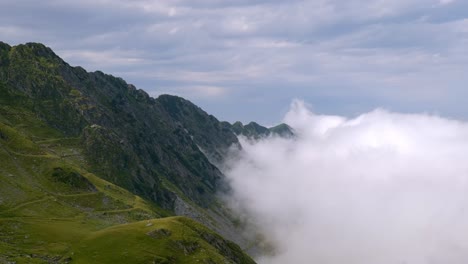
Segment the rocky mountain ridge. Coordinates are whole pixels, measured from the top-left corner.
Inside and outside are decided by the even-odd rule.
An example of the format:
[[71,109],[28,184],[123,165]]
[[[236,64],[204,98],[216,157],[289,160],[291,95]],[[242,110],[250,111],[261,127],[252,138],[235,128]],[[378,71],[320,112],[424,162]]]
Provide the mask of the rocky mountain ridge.
[[255,122],[251,122],[245,125],[238,121],[228,126],[232,132],[238,136],[243,136],[250,139],[258,139],[270,136],[276,136],[283,137],[287,138],[295,136],[294,130],[288,125],[284,123],[279,124],[279,125],[268,128],[261,125]]
[[[222,204],[217,197],[223,175],[214,164],[221,163],[228,147],[241,147],[235,134],[226,125],[185,99],[175,96],[163,95],[155,99],[119,78],[99,72],[86,72],[83,68],[70,66],[44,45],[36,43],[12,46],[0,42],[0,181],[0,219],[2,232],[11,236],[0,238],[0,261],[27,263],[29,258],[39,263],[66,263],[89,259],[93,246],[104,250],[100,237],[117,230],[133,230],[138,233],[147,230],[139,224],[129,225],[128,229],[120,226],[147,220],[149,226],[158,223],[166,227],[165,235],[149,242],[159,244],[165,251],[129,252],[146,260],[151,258],[154,263],[189,263],[196,258],[205,263],[254,263],[251,259],[234,246],[212,235],[212,231],[203,231],[188,221],[152,221],[174,215],[186,215],[198,221],[247,249],[249,242],[243,239],[236,227],[235,217]],[[96,253],[95,258],[106,259],[106,254]],[[183,238],[184,233],[191,233],[191,238]],[[168,233],[176,234],[174,240]],[[142,233],[145,240],[150,236]]]
[[104,178],[155,201],[168,209],[172,209],[175,197],[159,188],[160,175],[168,175],[167,179],[174,183],[189,197],[202,206],[207,206],[222,173],[210,163],[198,148],[202,148],[221,159],[221,151],[237,141],[236,136],[228,130],[224,130],[218,120],[183,98],[165,95],[153,99],[146,93],[118,78],[98,72],[88,73],[79,67],[71,67],[57,56],[48,48],[40,44],[29,43],[11,48],[2,43],[2,63],[0,76],[4,76],[6,97],[14,97],[37,114],[51,126],[70,136],[80,136],[89,162]]

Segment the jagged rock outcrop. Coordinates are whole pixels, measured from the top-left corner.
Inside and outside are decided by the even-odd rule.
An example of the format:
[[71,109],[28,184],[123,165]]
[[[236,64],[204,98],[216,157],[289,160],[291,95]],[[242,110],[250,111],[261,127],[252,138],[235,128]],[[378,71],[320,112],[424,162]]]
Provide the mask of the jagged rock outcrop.
[[288,125],[283,123],[273,127],[269,128],[262,126],[255,122],[251,122],[247,125],[243,125],[239,120],[231,125],[228,123],[223,125],[228,127],[234,134],[256,140],[261,138],[270,136],[271,135],[283,137],[294,137],[294,130]]

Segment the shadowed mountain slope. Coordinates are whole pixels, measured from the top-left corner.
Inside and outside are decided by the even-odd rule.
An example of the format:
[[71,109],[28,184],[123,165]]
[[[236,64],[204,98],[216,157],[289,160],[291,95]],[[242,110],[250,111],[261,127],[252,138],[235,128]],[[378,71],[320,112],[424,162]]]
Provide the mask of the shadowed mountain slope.
[[[152,263],[191,263],[198,259],[202,263],[254,263],[238,247],[205,228],[187,219],[165,220],[167,216],[178,214],[187,215],[224,234],[235,234],[232,218],[215,197],[223,175],[210,160],[222,161],[226,149],[233,144],[239,146],[236,136],[215,118],[183,98],[165,95],[155,99],[119,78],[99,72],[90,73],[79,67],[72,67],[61,59],[50,49],[41,44],[31,43],[12,47],[0,41],[0,262],[31,263],[89,263],[94,258],[102,264],[110,247],[101,238],[113,233],[130,232],[118,238],[137,244],[145,240],[145,247],[128,248],[132,254]],[[155,238],[151,235],[154,230],[142,228],[143,219],[157,230],[159,224],[175,235]],[[147,247],[154,248],[150,253],[140,251]]]

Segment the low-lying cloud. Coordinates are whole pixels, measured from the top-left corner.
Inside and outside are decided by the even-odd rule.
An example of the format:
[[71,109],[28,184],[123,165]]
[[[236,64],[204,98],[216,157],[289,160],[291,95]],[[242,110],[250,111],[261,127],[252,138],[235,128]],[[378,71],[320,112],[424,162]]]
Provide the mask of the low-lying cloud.
[[253,142],[242,138],[243,151],[237,158],[232,160],[226,173],[233,189],[233,199],[275,247],[277,254],[259,259],[259,263],[380,264],[468,264],[468,123],[425,114],[400,114],[378,109],[351,119],[337,116],[315,115],[301,102],[296,100],[283,120],[296,130],[297,137],[290,139],[272,137]]

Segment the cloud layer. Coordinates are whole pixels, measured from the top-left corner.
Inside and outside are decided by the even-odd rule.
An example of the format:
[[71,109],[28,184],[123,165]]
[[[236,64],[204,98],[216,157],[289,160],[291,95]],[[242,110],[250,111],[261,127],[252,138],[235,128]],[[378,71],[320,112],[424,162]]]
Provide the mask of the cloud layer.
[[[297,97],[313,102],[318,111],[343,114],[362,112],[381,106],[400,111],[438,111],[451,116],[468,117],[461,98],[468,98],[466,71],[468,67],[468,2],[457,0],[396,0],[392,1],[370,0],[295,0],[291,1],[263,0],[248,1],[244,0],[136,0],[132,1],[118,0],[71,1],[43,0],[40,5],[34,0],[0,0],[0,35],[3,40],[13,44],[30,41],[39,41],[49,45],[73,65],[81,65],[90,70],[100,70],[120,76],[154,95],[167,92],[185,96],[222,119],[247,121],[274,122],[281,118],[270,114],[280,107],[286,108],[291,99]],[[213,93],[211,88],[195,93],[201,87],[215,87],[219,92]]]
[[227,175],[234,190],[233,198],[237,204],[277,248],[275,257],[264,257],[259,263],[386,264],[462,264],[468,262],[468,164],[466,156],[468,152],[468,123],[422,114],[402,114],[376,110],[350,119],[338,116],[315,115],[301,101],[295,101],[285,118],[286,122],[296,129],[298,137],[294,139],[269,138],[255,142],[243,140],[244,150],[239,157],[231,161]]

